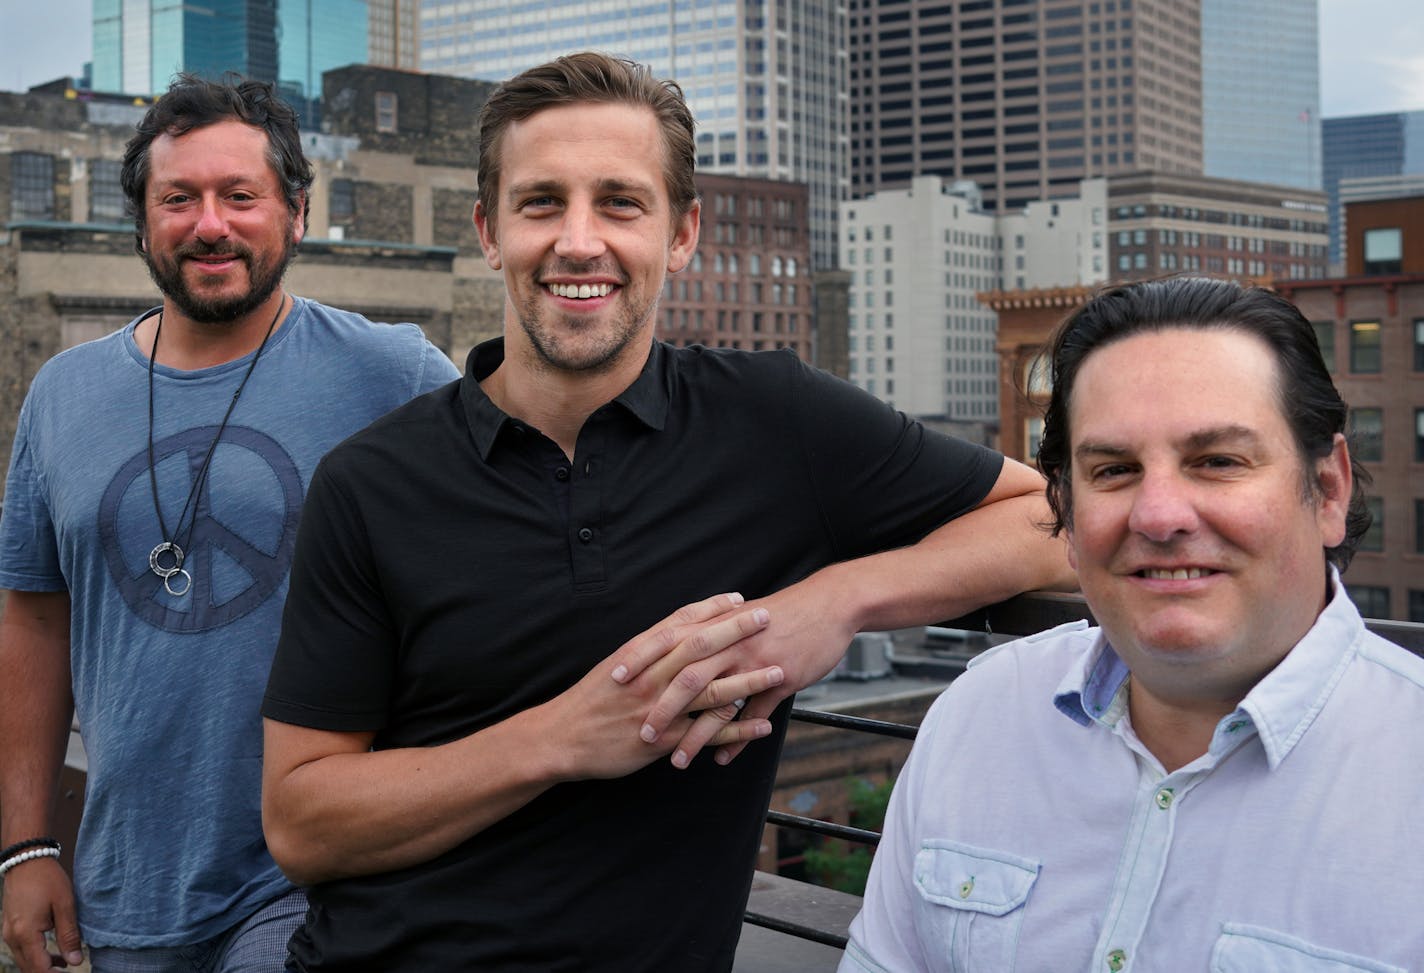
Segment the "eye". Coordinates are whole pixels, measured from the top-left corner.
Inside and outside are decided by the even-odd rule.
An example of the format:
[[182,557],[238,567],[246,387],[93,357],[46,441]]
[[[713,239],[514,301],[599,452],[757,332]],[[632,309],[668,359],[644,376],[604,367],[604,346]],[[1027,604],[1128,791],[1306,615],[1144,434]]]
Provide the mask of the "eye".
[[1094,482],[1111,482],[1132,475],[1136,469],[1133,465],[1124,463],[1110,463],[1090,468],[1089,473],[1090,479]]
[[1227,471],[1236,469],[1246,465],[1240,458],[1228,455],[1211,455],[1201,459],[1198,465],[1206,469]]
[[523,212],[533,211],[537,212],[554,208],[557,204],[557,200],[551,196],[546,195],[531,197],[522,201],[518,204],[517,209]]
[[163,197],[161,201],[163,205],[181,205],[188,202],[193,198],[186,194],[180,193],[172,193]]

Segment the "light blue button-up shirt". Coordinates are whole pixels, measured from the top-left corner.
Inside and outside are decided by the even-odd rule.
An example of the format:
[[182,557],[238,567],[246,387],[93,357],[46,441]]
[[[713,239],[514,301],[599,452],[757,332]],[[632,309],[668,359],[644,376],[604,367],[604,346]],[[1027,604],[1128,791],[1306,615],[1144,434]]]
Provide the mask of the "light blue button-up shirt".
[[1424,660],[1368,632],[1336,578],[1333,599],[1301,642],[1218,726],[1206,754],[1169,774],[1133,733],[1126,706],[1127,669],[1098,629],[1069,625],[988,652],[932,706],[893,795],[862,911],[853,923],[841,973],[914,970],[995,973],[1014,971],[1285,973],[1424,970]]

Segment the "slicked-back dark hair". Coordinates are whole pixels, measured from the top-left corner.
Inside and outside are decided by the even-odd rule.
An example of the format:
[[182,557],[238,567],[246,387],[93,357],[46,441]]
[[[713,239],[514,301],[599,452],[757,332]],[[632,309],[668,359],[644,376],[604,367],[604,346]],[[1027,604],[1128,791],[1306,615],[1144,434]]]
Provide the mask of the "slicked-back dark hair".
[[[1329,376],[1313,328],[1295,306],[1270,290],[1212,278],[1182,276],[1111,286],[1097,293],[1063,322],[1052,337],[1049,349],[1052,386],[1037,463],[1046,478],[1053,533],[1072,528],[1070,405],[1076,377],[1084,361],[1097,350],[1130,336],[1179,328],[1236,331],[1261,339],[1272,351],[1277,365],[1277,399],[1293,435],[1304,470],[1303,490],[1307,499],[1318,496],[1319,486],[1313,474],[1316,461],[1331,455],[1335,433],[1347,434],[1348,409]],[[1346,536],[1340,545],[1324,550],[1328,561],[1344,571],[1372,520],[1363,495],[1371,477],[1352,454],[1353,486],[1346,521]]]
[[267,137],[269,161],[279,180],[292,217],[302,213],[304,224],[310,209],[310,188],[315,174],[301,147],[297,113],[277,96],[271,84],[230,75],[219,83],[190,74],[180,74],[146,113],[126,147],[119,180],[135,223],[136,249],[141,253],[146,226],[145,195],[150,172],[150,148],[159,135],[180,136],[195,129],[232,119],[263,130]]
[[477,178],[479,197],[488,225],[497,230],[496,217],[501,171],[500,149],[503,135],[511,122],[525,120],[544,108],[581,103],[625,104],[650,108],[658,120],[664,151],[664,179],[675,219],[686,214],[698,197],[693,175],[695,164],[694,119],[677,82],[657,79],[645,65],[597,52],[580,52],[562,57],[528,70],[501,84],[490,96],[479,114],[480,140]]

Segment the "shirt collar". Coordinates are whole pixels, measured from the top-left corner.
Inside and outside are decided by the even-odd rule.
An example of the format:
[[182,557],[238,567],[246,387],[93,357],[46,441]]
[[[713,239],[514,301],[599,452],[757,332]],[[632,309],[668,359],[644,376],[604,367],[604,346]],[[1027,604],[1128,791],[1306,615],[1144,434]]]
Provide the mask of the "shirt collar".
[[[1329,576],[1332,596],[1312,627],[1272,671],[1253,687],[1234,712],[1221,720],[1208,752],[1233,744],[1238,731],[1248,724],[1256,729],[1272,769],[1279,765],[1308,729],[1325,704],[1357,651],[1365,626],[1332,565]],[[1079,664],[1068,671],[1054,693],[1054,705],[1067,716],[1083,726],[1096,722],[1110,727],[1120,719],[1124,711],[1122,688],[1130,672],[1099,629],[1095,643]]]
[[[501,431],[518,421],[505,413],[490,400],[479,383],[495,371],[504,362],[504,337],[498,337],[478,344],[469,352],[460,394],[471,436],[482,459],[487,460]],[[648,358],[637,379],[612,401],[649,428],[656,430],[664,428],[669,408],[671,381],[674,360],[661,341],[654,341]]]

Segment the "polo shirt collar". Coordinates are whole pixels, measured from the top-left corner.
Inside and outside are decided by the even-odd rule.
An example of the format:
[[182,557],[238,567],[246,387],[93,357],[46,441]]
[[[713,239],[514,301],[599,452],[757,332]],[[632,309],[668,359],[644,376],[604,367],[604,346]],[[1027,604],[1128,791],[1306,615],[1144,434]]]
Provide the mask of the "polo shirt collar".
[[[1234,745],[1239,730],[1250,724],[1259,736],[1270,767],[1274,769],[1283,761],[1313,723],[1358,651],[1365,627],[1332,565],[1329,576],[1332,596],[1312,627],[1272,671],[1253,687],[1235,710],[1220,721],[1208,753]],[[1057,709],[1084,727],[1095,722],[1110,727],[1125,714],[1123,687],[1130,672],[1100,629],[1093,645],[1079,664],[1069,669],[1052,698]]]
[[[478,344],[469,352],[460,394],[470,432],[481,458],[487,461],[501,430],[519,421],[506,414],[490,400],[479,383],[495,371],[504,360],[504,337],[498,337]],[[668,414],[673,360],[662,341],[653,341],[649,356],[637,379],[612,401],[654,431],[664,429]]]

